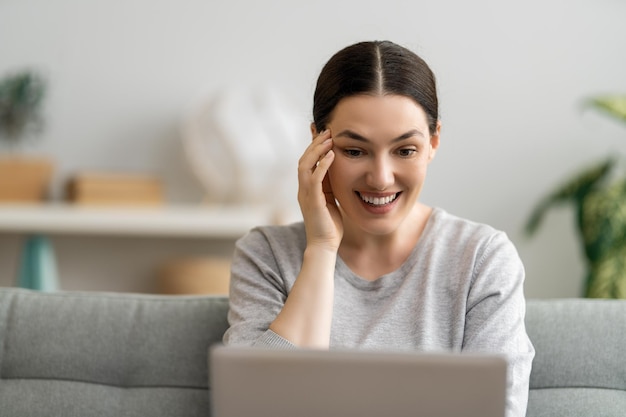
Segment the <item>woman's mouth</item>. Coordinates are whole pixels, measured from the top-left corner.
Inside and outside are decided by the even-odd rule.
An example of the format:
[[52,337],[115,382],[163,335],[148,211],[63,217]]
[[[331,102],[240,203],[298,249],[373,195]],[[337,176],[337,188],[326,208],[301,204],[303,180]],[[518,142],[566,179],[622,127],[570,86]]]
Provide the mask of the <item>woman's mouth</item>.
[[362,201],[372,206],[379,207],[387,205],[391,203],[399,196],[400,192],[383,196],[367,195],[362,194],[358,192],[356,193]]

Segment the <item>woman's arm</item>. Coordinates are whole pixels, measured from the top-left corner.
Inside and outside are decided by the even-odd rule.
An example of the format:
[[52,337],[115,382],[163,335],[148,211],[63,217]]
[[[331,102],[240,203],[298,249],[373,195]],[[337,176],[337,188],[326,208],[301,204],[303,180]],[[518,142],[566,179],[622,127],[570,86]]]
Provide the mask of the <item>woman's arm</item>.
[[334,159],[332,148],[332,141],[329,131],[324,131],[315,138],[299,160],[298,171],[299,188],[298,198],[305,224],[307,246],[305,250],[301,270],[282,310],[270,326],[271,330],[298,346],[313,348],[329,348],[334,292],[334,271],[337,254],[343,231],[341,217],[326,177],[327,172]]
[[[300,159],[298,169],[299,190],[298,199],[304,219],[306,244],[299,272],[290,290],[283,287],[281,292],[279,265],[262,265],[252,245],[242,244],[235,253],[231,278],[231,311],[228,316],[231,326],[224,339],[226,343],[235,341],[238,329],[251,329],[246,323],[257,322],[256,329],[264,334],[252,342],[256,344],[295,346],[313,348],[329,348],[334,294],[334,271],[338,248],[343,234],[342,219],[326,177],[327,172],[334,159],[330,132],[326,131],[315,137]],[[267,319],[266,314],[271,314],[272,320],[266,329],[262,323]],[[270,258],[273,254],[266,253],[262,258]],[[265,316],[263,320],[255,315]]]
[[334,270],[337,253],[320,248],[306,248],[301,271],[281,311],[269,327],[272,331],[299,347],[320,348],[326,349],[329,347],[334,295]]
[[[229,296],[228,328],[223,338],[224,344],[244,346],[260,346],[282,348],[295,347],[292,343],[269,330],[269,326],[282,309],[301,262],[304,245],[303,240],[304,232],[302,226],[277,229],[255,228],[236,242],[232,263]],[[290,241],[291,245],[280,243]]]

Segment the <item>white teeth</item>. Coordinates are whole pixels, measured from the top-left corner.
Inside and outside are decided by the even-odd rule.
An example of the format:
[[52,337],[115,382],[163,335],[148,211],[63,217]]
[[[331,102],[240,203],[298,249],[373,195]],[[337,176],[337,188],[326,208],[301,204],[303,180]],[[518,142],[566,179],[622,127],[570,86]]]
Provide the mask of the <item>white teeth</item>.
[[360,195],[361,199],[366,202],[373,205],[383,205],[388,204],[393,201],[394,201],[397,196],[397,193],[395,194],[384,197],[378,198],[380,197],[372,197],[368,196]]

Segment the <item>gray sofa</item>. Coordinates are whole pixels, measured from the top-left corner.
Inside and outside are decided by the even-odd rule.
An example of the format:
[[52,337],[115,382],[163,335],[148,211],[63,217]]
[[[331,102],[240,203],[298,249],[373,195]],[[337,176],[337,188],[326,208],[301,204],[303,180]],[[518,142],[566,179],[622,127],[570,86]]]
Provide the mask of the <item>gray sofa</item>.
[[[11,288],[0,288],[0,415],[13,417],[32,416],[151,416],[210,416],[207,355],[209,346],[219,342],[226,327],[227,298],[221,297],[194,297],[68,292],[45,293]],[[537,352],[531,377],[528,416],[626,416],[626,359],[622,350],[626,345],[626,301],[570,299],[568,300],[528,301],[527,328]]]

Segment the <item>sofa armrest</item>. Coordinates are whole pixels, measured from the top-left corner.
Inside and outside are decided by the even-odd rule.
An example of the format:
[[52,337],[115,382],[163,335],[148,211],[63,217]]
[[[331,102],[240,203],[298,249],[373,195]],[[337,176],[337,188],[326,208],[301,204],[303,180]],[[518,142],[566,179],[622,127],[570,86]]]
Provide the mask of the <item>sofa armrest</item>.
[[527,304],[526,325],[528,334],[536,350],[530,380],[528,416],[586,416],[591,415],[622,416],[626,407],[626,358],[624,354],[626,343],[626,300],[574,299],[554,299],[550,300],[529,300]]

